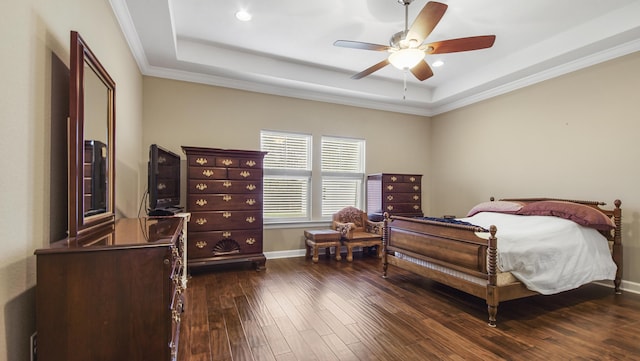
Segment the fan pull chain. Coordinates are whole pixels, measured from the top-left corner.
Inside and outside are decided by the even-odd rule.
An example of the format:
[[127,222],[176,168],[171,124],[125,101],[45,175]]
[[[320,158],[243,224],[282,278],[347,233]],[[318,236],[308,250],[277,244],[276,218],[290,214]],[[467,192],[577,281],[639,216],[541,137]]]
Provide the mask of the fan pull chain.
[[408,70],[406,68],[403,73],[404,88],[403,95],[403,100],[406,100],[407,84],[407,74]]

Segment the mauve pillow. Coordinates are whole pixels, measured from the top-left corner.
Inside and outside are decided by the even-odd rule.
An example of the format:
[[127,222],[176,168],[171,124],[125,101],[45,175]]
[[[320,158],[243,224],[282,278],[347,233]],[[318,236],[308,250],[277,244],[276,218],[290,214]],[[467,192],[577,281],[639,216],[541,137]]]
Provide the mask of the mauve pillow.
[[522,215],[533,215],[554,216],[571,220],[581,225],[601,230],[610,230],[616,228],[612,220],[602,212],[592,207],[582,204],[563,201],[537,201],[525,205],[516,213]]
[[488,201],[476,205],[468,212],[467,217],[471,217],[477,213],[484,212],[493,212],[513,214],[517,212],[523,207],[523,203],[511,201]]

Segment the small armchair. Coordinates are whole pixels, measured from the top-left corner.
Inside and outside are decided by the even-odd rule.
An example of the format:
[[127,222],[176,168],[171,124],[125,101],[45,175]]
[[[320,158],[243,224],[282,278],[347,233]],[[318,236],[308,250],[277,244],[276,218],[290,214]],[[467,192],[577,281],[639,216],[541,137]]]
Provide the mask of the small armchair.
[[353,259],[353,247],[363,247],[363,251],[365,247],[376,247],[377,257],[381,258],[382,243],[383,222],[373,222],[368,219],[366,212],[354,207],[346,207],[333,214],[332,219],[332,229],[341,232],[341,239],[347,250],[347,261],[351,262]]

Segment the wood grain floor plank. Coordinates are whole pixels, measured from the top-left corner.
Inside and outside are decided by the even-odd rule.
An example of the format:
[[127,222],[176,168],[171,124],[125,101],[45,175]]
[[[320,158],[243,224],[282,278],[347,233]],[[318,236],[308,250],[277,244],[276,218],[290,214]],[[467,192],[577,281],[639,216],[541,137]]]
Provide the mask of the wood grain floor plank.
[[318,360],[313,353],[309,351],[308,346],[295,326],[288,317],[283,317],[281,318],[277,318],[276,321],[277,325],[290,348],[293,355],[299,360]]
[[313,353],[316,359],[320,361],[338,361],[337,356],[333,352],[331,348],[326,344],[321,336],[317,333],[315,329],[303,331],[300,334],[300,335],[307,345],[309,351]]
[[330,334],[321,337],[329,348],[340,361],[356,361],[360,359],[358,358],[341,338],[341,337],[335,334]]
[[275,319],[273,325],[265,326],[263,327],[263,331],[266,338],[267,342],[271,349],[274,355],[278,356],[286,354],[291,352],[290,348],[279,328],[275,323]]
[[210,347],[211,352],[210,354],[211,360],[233,360],[231,353],[231,349],[226,329],[222,328],[210,330],[210,335],[208,340]]
[[352,334],[338,318],[329,310],[325,309],[318,312],[318,314],[330,328],[333,334],[337,335],[343,343],[348,344],[359,342],[359,339]]

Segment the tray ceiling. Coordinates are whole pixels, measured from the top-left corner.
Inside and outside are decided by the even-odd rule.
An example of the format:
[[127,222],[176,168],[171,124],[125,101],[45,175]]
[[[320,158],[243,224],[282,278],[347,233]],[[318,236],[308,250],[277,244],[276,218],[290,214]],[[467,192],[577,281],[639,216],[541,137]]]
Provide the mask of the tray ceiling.
[[[441,1],[449,6],[443,18],[428,38],[427,42],[470,36],[496,34],[496,41],[492,48],[467,52],[426,56],[430,64],[437,60],[444,60],[444,66],[433,68],[434,76],[420,83],[408,73],[404,90],[405,72],[390,66],[360,80],[353,80],[349,77],[384,59],[388,54],[381,52],[333,47],[334,40],[351,40],[388,45],[390,36],[404,28],[404,7],[395,0],[334,0],[312,1],[286,0],[179,0],[150,3],[146,0],[109,0],[142,73],[147,75],[266,93],[427,116],[441,113],[617,57],[640,50],[640,0],[547,0],[525,1],[499,0],[459,0]],[[426,4],[427,0],[415,0],[409,7],[409,25]],[[241,8],[252,13],[252,21],[242,22],[233,16]]]

